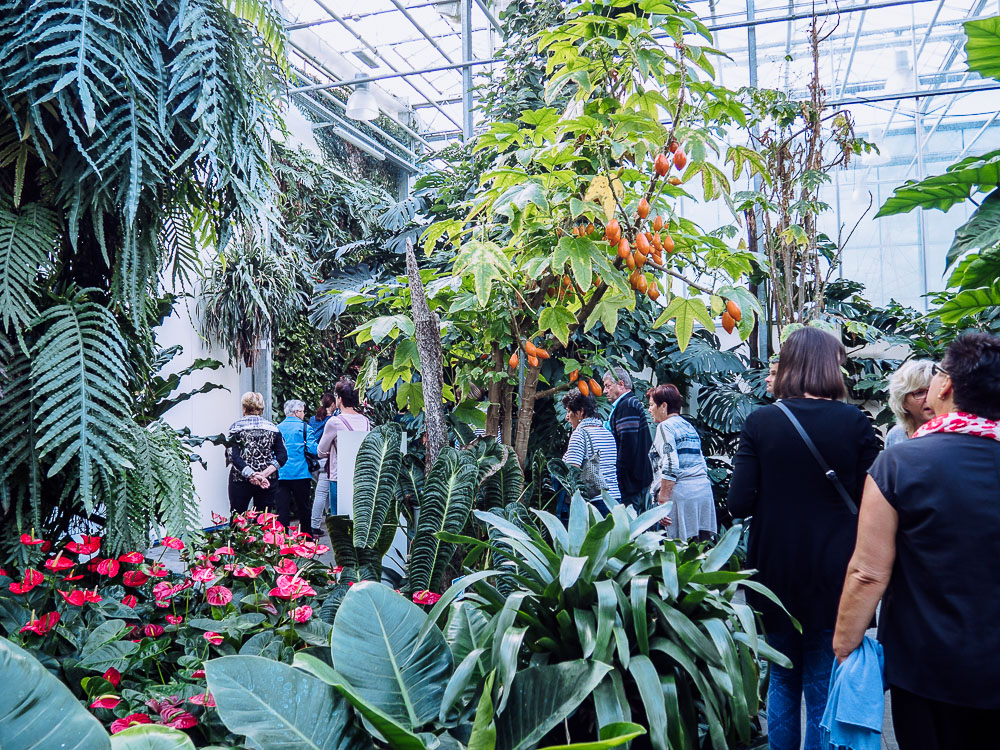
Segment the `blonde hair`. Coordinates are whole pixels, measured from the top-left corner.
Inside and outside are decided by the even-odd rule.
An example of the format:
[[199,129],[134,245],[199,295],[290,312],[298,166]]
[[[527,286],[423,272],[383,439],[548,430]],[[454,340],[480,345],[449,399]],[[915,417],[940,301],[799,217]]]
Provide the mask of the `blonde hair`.
[[262,394],[258,392],[245,392],[241,398],[241,404],[244,415],[262,415],[264,408],[264,399]]
[[896,417],[897,423],[903,426],[908,436],[912,435],[919,426],[911,415],[905,410],[904,402],[907,395],[915,391],[928,388],[932,377],[933,362],[928,360],[911,360],[902,364],[889,378],[889,406]]

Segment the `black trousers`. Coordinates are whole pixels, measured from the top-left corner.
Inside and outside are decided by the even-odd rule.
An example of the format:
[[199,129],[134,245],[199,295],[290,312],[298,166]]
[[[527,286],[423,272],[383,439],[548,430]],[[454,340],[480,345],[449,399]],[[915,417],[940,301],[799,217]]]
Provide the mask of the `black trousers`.
[[899,750],[994,750],[1000,746],[1000,709],[978,709],[950,704],[925,698],[894,686],[890,686],[893,726]]
[[277,491],[277,484],[272,478],[270,486],[266,490],[247,481],[234,481],[231,477],[228,486],[228,491],[231,513],[245,513],[249,508],[252,501],[255,510],[260,511],[269,510],[274,508]]
[[282,479],[278,481],[277,512],[279,521],[286,529],[290,526],[292,506],[303,530],[309,530],[311,522],[311,477],[301,479]]

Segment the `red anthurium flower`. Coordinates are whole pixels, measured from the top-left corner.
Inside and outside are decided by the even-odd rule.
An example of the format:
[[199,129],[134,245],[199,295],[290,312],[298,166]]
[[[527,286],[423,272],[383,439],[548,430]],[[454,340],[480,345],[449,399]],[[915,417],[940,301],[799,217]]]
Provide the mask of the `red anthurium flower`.
[[183,622],[183,616],[177,615],[173,615],[169,614],[164,617],[168,623],[172,625],[177,625]]
[[210,692],[199,694],[197,694],[188,698],[188,701],[196,705],[214,707],[216,704],[214,698]]
[[113,695],[107,695],[105,696],[101,696],[90,704],[90,708],[98,708],[113,709],[121,702],[121,698]]
[[220,645],[224,639],[222,635],[216,632],[212,631],[208,631],[203,634],[203,638],[211,643],[215,645]]
[[153,587],[153,591],[155,599],[166,599],[173,595],[173,586],[168,582],[162,581],[157,583]]
[[221,560],[220,555],[213,553],[212,554],[200,553],[200,552],[195,555],[197,560],[205,561],[206,565],[210,563],[217,562]]
[[69,558],[62,557],[61,553],[54,558],[45,561],[44,566],[47,569],[51,571],[56,572],[68,569],[74,567],[75,563],[68,559]]
[[169,572],[161,563],[155,562],[147,566],[143,566],[143,570],[150,576],[160,578],[166,577],[169,573]]
[[183,549],[184,544],[179,538],[167,536],[162,541],[163,545],[169,548],[177,550]]
[[119,556],[118,560],[122,562],[134,564],[141,564],[144,560],[144,556],[139,551],[131,551]]
[[21,628],[19,632],[33,632],[41,636],[45,635],[52,630],[62,617],[58,612],[53,611],[37,619],[34,619]]
[[164,629],[162,626],[155,624],[147,624],[143,629],[143,634],[148,637],[152,637],[153,638],[158,637],[164,633]]
[[256,542],[258,537],[251,535],[250,534],[247,538],[247,543],[251,544]]
[[84,591],[80,590],[73,591],[68,593],[57,589],[58,593],[63,597],[65,601],[74,606],[83,606],[86,602],[86,594]]
[[8,574],[6,570],[4,568],[0,567],[0,576],[8,576]]
[[61,579],[66,582],[71,582],[83,579],[85,577],[84,574],[77,574],[75,575],[71,575],[65,576]]
[[336,566],[329,569],[332,575],[338,575],[343,572],[343,566]]
[[84,590],[84,595],[85,601],[89,603],[94,603],[102,601],[103,599],[96,591],[96,586],[93,591]]
[[297,571],[297,564],[292,560],[287,558],[282,560],[279,564],[274,566],[274,572],[285,575],[294,575]]
[[245,516],[250,519],[254,519],[261,513],[254,509],[246,511]]
[[21,583],[13,583],[9,585],[9,590],[15,594],[24,594],[30,591],[44,581],[44,574],[32,568],[27,568],[24,573],[24,577]]
[[285,600],[293,600],[305,596],[315,596],[316,592],[307,582],[300,578],[287,575],[282,575],[278,577],[277,586],[269,591],[269,596],[273,596]]
[[121,679],[121,675],[119,671],[113,667],[106,670],[102,677],[112,684],[115,688],[119,687]]
[[120,567],[119,562],[113,559],[106,559],[101,561],[97,566],[97,572],[102,575],[113,577],[118,574]]
[[149,580],[149,576],[138,570],[134,570],[132,571],[127,571],[123,576],[123,582],[125,586],[133,587],[137,587],[145,583]]
[[21,534],[20,539],[20,544],[28,546],[36,546],[44,544],[44,540],[35,538],[33,536],[33,531],[31,534],[25,533]]
[[265,566],[256,567],[236,566],[233,571],[234,577],[252,578],[256,578],[265,570]]
[[210,566],[192,568],[191,577],[196,581],[206,583],[211,583],[219,577],[215,570]]
[[127,595],[122,598],[122,604],[131,608],[135,607],[137,603],[137,598],[133,595]]
[[129,727],[144,724],[149,724],[153,723],[151,718],[147,715],[142,713],[133,713],[123,718],[115,720],[111,725],[110,732],[113,735],[123,731]]
[[234,555],[236,554],[232,547],[227,545],[228,546],[223,546],[216,549],[215,553],[219,555]]
[[43,541],[39,549],[42,553],[48,553],[52,548],[52,543],[48,541]]
[[427,605],[432,605],[439,601],[442,595],[431,592],[428,590],[422,590],[414,593],[413,596],[413,600],[415,603]]
[[204,669],[198,669],[193,672],[191,676],[193,680],[194,679],[205,678],[206,676]]
[[311,618],[313,611],[311,606],[304,605],[291,610],[291,615],[295,622],[302,623],[307,621]]
[[98,551],[101,544],[101,537],[95,536],[88,536],[84,535],[81,542],[71,541],[66,544],[66,550],[72,553],[80,555],[89,555]]
[[178,710],[166,712],[171,717],[162,716],[163,720],[159,722],[165,726],[177,729],[187,729],[197,725],[197,719],[189,712]]
[[219,585],[208,588],[206,592],[206,598],[210,605],[215,606],[224,606],[233,600],[232,590],[224,586]]
[[238,516],[233,518],[232,524],[236,527],[242,529],[246,529],[248,525],[248,520]]

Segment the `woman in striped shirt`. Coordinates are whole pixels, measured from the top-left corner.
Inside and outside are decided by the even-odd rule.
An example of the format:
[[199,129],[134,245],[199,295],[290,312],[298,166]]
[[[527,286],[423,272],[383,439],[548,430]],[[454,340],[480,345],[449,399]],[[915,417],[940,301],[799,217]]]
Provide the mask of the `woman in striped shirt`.
[[[617,478],[617,449],[614,437],[597,416],[597,408],[595,399],[574,389],[562,397],[562,403],[566,410],[568,420],[573,429],[563,461],[569,465],[579,468],[583,466],[584,461],[595,453],[599,452],[600,473],[607,487],[607,492],[614,501],[620,502],[621,494]],[[586,499],[603,515],[607,515],[608,509],[602,497],[598,495]]]
[[675,385],[666,384],[648,390],[649,411],[657,425],[650,456],[654,471],[654,479],[651,491],[657,503],[662,504],[671,501],[675,504],[670,515],[670,537],[686,541],[691,538],[709,539],[718,532],[714,498],[705,460],[702,453],[700,437],[694,427],[680,415],[682,399]]

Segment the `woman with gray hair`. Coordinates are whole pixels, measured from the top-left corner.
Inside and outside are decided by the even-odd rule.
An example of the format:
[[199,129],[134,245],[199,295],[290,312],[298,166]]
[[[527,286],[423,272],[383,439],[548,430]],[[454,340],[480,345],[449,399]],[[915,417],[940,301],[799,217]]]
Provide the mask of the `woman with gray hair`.
[[898,423],[888,432],[885,441],[885,448],[904,441],[912,436],[914,432],[933,417],[934,413],[927,401],[928,390],[932,376],[933,362],[928,360],[911,360],[902,364],[889,379],[889,406],[895,415]]
[[305,403],[300,400],[287,400],[284,405],[285,419],[277,426],[287,449],[288,459],[279,471],[277,506],[278,520],[288,530],[291,519],[291,509],[293,504],[302,531],[311,534],[310,521],[311,478],[310,461],[317,461],[317,442],[313,432],[305,421]]
[[277,484],[272,479],[288,458],[282,435],[274,424],[262,416],[265,404],[262,394],[248,391],[241,396],[242,418],[230,425],[227,458],[232,466],[229,479],[228,492],[231,513],[242,513],[247,511],[252,500],[255,509],[261,511],[273,507]]

